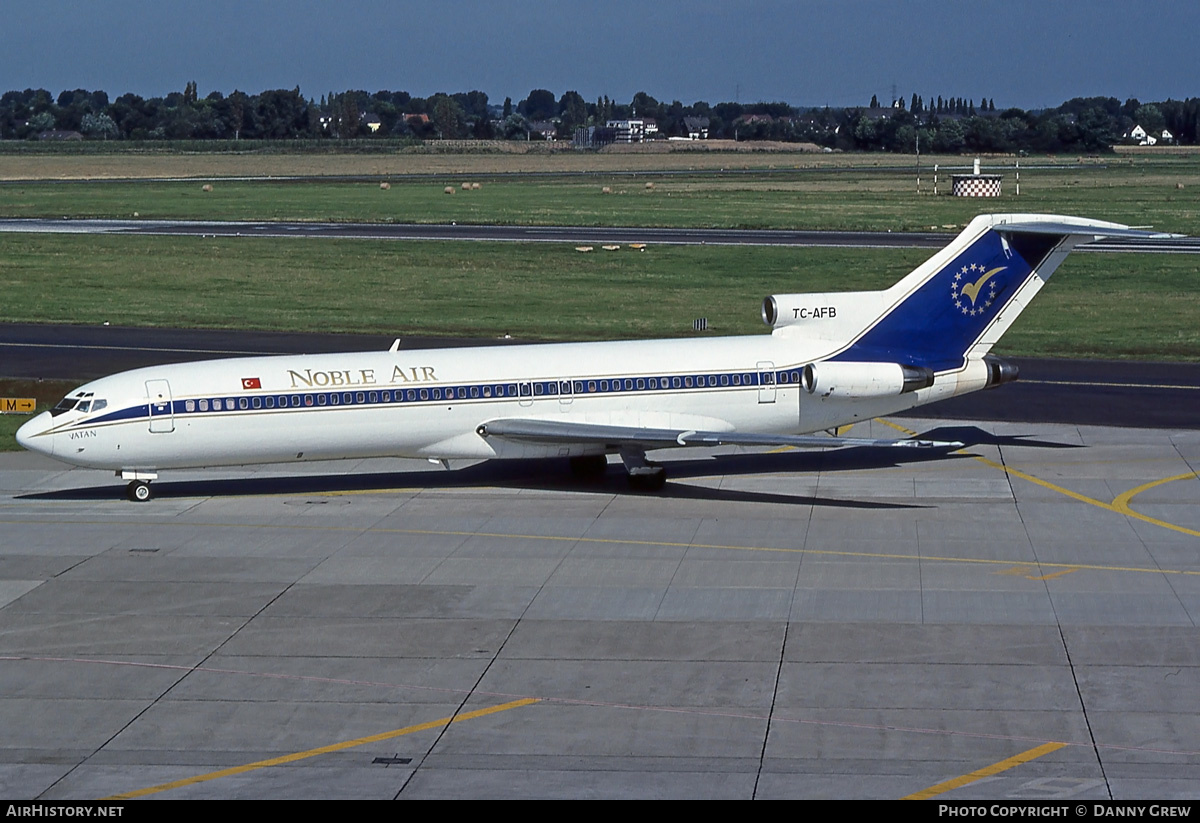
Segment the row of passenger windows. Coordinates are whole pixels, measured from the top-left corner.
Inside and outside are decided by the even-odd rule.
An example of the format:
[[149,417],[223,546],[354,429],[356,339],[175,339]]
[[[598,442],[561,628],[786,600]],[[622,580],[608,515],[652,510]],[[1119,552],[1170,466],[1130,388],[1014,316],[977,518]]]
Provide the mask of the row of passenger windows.
[[430,401],[506,398],[517,398],[672,389],[735,387],[796,383],[800,380],[800,371],[756,372],[718,374],[563,381],[547,381],[396,390],[294,394],[192,399],[183,402],[185,412],[200,412],[352,405]]

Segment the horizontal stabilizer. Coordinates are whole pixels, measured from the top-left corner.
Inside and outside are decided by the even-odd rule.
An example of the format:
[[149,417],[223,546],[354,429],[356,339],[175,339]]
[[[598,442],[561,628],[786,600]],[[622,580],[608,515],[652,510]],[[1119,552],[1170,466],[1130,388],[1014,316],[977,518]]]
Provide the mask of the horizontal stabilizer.
[[1090,221],[1090,225],[1080,222],[1065,222],[1049,221],[1027,222],[1014,221],[1006,223],[998,223],[993,226],[994,231],[1027,234],[1039,234],[1063,236],[1090,236],[1098,238],[1105,237],[1146,240],[1163,239],[1177,239],[1187,236],[1183,235],[1128,227],[1119,225],[1106,225],[1097,221]]
[[785,445],[802,448],[861,447],[945,448],[954,449],[963,447],[963,443],[910,439],[903,440],[835,437],[819,435],[791,435],[743,432],[721,432],[633,427],[534,419],[497,419],[481,425],[477,432],[484,437],[496,437],[523,442],[592,445],[614,450],[625,448],[652,449],[687,446],[752,445],[773,446]]

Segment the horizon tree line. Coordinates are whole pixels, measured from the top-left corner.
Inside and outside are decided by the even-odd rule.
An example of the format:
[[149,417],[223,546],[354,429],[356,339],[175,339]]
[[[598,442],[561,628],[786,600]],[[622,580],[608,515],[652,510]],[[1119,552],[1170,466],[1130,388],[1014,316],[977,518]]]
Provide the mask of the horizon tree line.
[[1108,97],[1073,98],[1054,108],[1033,112],[1014,107],[998,111],[993,97],[967,98],[941,95],[898,97],[883,107],[875,95],[865,107],[795,107],[785,102],[664,102],[641,90],[626,104],[603,95],[590,103],[573,89],[558,96],[546,89],[533,89],[523,100],[494,105],[482,90],[418,97],[403,91],[347,90],[306,98],[298,87],[249,94],[236,89],[227,96],[216,90],[201,98],[194,80],[183,91],[149,98],[126,92],[112,101],[104,90],[68,89],[55,96],[45,89],[11,90],[0,96],[0,140],[27,140],[73,133],[90,140],[259,140],[395,138],[418,141],[442,139],[540,140],[544,123],[551,123],[559,139],[570,139],[577,128],[634,118],[654,119],[661,137],[687,136],[689,120],[706,121],[709,138],[809,142],[836,150],[911,152],[918,145],[937,152],[1107,151],[1136,125],[1156,136],[1167,130],[1178,144],[1196,145],[1200,123],[1200,98],[1145,103]]

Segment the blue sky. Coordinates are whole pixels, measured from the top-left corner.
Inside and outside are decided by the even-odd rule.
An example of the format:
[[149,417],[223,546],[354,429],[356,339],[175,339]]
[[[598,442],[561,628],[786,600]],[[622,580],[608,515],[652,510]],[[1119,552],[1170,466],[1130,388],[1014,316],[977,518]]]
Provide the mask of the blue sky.
[[864,105],[873,94],[889,100],[894,86],[902,96],[994,98],[998,107],[1037,108],[1059,104],[1070,97],[1100,95],[1151,100],[1200,96],[1200,1],[1064,0],[948,2],[944,0],[814,0],[810,2],[680,0],[557,0],[370,2],[366,0],[211,0],[204,2],[125,0],[0,0],[5,42],[0,52],[0,91],[40,86],[54,92],[77,87],[158,97],[196,80],[200,94],[296,87],[309,97],[346,89],[405,90],[417,95],[480,89],[495,103],[524,98],[532,88],[579,91],[588,101],[604,95],[625,103],[640,89],[664,101],[784,100],[795,105]]

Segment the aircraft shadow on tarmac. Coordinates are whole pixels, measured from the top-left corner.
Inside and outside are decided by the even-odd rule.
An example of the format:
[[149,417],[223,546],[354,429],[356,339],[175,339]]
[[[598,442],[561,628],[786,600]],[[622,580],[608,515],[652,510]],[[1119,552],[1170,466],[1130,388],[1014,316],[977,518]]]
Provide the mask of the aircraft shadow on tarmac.
[[1033,435],[1016,434],[998,435],[987,432],[977,426],[942,426],[921,433],[920,438],[943,441],[960,442],[967,448],[986,445],[1002,447],[1030,447],[1052,449],[1067,449],[1086,448],[1081,444],[1065,443],[1047,440],[1033,439]]
[[[709,487],[669,481],[662,490],[651,492],[631,490],[620,464],[611,464],[603,476],[582,479],[571,474],[564,459],[488,461],[457,470],[380,473],[355,473],[166,481],[153,483],[155,498],[234,497],[277,496],[380,491],[399,488],[423,490],[493,487],[508,489],[575,491],[672,499],[732,501],[858,509],[898,509],[927,508],[922,505]],[[906,464],[963,459],[971,455],[947,452],[943,449],[919,450],[863,447],[817,452],[794,451],[769,454],[742,454],[664,461],[672,481],[719,476],[749,476],[767,474],[806,474],[896,468]],[[80,501],[124,499],[124,485],[114,484],[18,495],[21,500]]]

